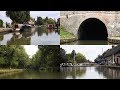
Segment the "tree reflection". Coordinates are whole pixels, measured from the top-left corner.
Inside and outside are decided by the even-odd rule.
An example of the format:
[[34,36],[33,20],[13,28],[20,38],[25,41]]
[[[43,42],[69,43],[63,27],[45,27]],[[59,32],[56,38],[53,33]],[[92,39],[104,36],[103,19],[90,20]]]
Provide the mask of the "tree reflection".
[[4,35],[0,35],[0,41],[2,41],[4,39]]
[[98,72],[103,74],[106,78],[111,79],[120,79],[120,70],[118,69],[109,68],[105,67],[96,67],[96,69]]
[[30,45],[31,38],[30,35],[32,34],[28,33],[24,33],[17,32],[13,33],[13,34],[12,38],[8,41],[7,42],[8,45]]
[[64,78],[71,77],[73,79],[77,79],[75,78],[79,77],[83,76],[86,72],[86,68],[82,67],[61,67],[61,73],[66,77]]
[[47,35],[48,37],[49,34],[54,32],[59,34],[59,33],[58,29],[47,29],[46,27],[42,26],[41,27],[37,27],[36,29],[38,36],[42,36],[43,34],[43,33]]

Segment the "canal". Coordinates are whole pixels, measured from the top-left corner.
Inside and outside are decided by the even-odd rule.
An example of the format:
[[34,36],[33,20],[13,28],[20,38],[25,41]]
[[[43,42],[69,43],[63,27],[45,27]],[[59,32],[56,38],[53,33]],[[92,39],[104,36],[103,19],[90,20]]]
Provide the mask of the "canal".
[[106,40],[77,40],[77,41],[61,44],[64,45],[113,45],[113,43],[110,43]]
[[47,29],[43,27],[37,27],[29,30],[14,32],[4,33],[0,33],[0,45],[59,45],[60,43],[60,37],[59,33],[60,34],[58,29]]
[[9,74],[0,74],[0,79],[120,79],[120,70],[107,68],[103,67],[75,67],[77,68],[69,67],[64,67],[63,69],[63,66],[60,70],[60,72],[45,72],[29,71],[25,71],[21,73]]

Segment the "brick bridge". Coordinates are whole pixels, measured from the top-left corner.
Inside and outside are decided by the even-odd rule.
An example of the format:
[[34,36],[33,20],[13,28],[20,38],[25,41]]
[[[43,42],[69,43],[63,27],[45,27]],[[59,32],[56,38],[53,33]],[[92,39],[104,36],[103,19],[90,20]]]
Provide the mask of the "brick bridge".
[[95,39],[101,39],[101,40],[116,36],[120,36],[120,11],[61,11],[60,14],[60,25],[63,27],[69,32],[73,34],[79,39],[87,40],[92,39],[92,40]]

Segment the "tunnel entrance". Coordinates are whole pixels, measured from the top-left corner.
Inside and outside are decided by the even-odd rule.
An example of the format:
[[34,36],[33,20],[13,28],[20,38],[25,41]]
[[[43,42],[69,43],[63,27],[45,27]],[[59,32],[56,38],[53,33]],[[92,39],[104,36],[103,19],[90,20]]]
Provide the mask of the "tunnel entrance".
[[106,26],[105,25],[101,20],[94,18],[90,18],[88,19],[87,19],[81,23],[81,24],[78,31],[78,39],[83,40],[107,40],[108,35]]

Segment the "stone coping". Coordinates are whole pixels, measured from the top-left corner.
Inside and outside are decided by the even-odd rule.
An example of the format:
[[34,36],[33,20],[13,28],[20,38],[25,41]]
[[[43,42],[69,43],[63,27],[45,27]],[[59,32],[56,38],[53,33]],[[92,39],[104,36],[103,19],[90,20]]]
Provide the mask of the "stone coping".
[[108,40],[109,43],[118,44],[120,44],[120,37],[109,37]]
[[77,40],[77,38],[69,38],[67,39],[60,39],[60,44],[62,44],[72,42]]

